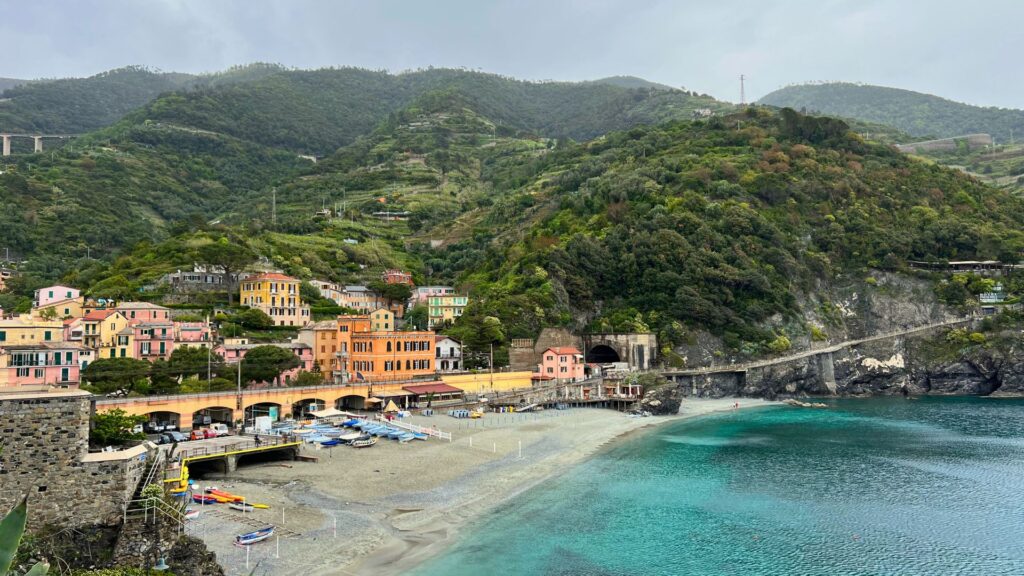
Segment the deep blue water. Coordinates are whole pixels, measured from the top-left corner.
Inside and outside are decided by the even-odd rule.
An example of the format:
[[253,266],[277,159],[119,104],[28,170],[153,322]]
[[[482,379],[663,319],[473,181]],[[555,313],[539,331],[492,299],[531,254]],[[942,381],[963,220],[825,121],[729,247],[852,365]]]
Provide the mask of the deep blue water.
[[418,576],[502,575],[898,575],[1024,575],[1024,401],[969,398],[838,400],[828,410],[779,407],[750,410],[670,424],[620,444],[512,501],[466,529],[459,543],[415,572]]

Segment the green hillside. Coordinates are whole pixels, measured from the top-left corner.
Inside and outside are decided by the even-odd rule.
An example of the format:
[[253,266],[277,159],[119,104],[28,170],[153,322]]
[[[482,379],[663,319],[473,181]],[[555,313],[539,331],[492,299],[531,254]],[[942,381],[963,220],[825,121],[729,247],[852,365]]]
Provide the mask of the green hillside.
[[[523,133],[487,135],[493,122],[468,107],[457,93],[429,95],[384,126],[306,173],[278,185],[278,224],[270,223],[266,194],[232,214],[221,227],[195,223],[191,231],[159,245],[140,244],[130,255],[84,273],[80,283],[108,289],[114,284],[129,292],[191,259],[189,248],[227,234],[293,275],[357,282],[373,279],[384,267],[399,266],[411,270],[419,282],[450,282],[473,295],[473,305],[451,331],[469,338],[488,315],[501,319],[503,338],[531,337],[543,326],[563,325],[598,330],[653,330],[664,345],[681,344],[695,328],[712,331],[732,347],[755,355],[775,348],[782,336],[796,337],[835,321],[835,308],[819,294],[820,286],[842,275],[868,275],[870,267],[902,271],[907,260],[1015,258],[1024,245],[1024,203],[1007,193],[984,186],[962,173],[902,155],[885,145],[865,141],[841,121],[757,109],[708,121],[676,122],[612,133],[583,144],[561,143]],[[421,215],[406,221],[384,222],[373,215],[386,209]],[[346,201],[345,211],[318,218],[316,209]]]
[[325,156],[374,129],[378,124],[427,93],[439,90],[457,90],[482,115],[501,126],[534,131],[548,137],[591,138],[612,130],[688,116],[695,108],[727,109],[731,107],[706,96],[695,96],[679,90],[633,89],[604,83],[526,82],[491,74],[448,69],[432,69],[395,75],[354,68],[282,71],[252,82],[181,92],[158,99],[132,115],[132,121],[150,120],[215,131],[266,145]]
[[19,79],[9,78],[0,78],[0,93],[4,92],[3,91],[26,83],[28,81]]
[[975,133],[989,133],[999,142],[1008,141],[1013,133],[1019,139],[1024,133],[1024,110],[974,106],[908,90],[848,83],[828,83],[789,86],[773,92],[760,99],[760,103],[774,106],[791,108],[884,124],[920,138],[930,137],[943,138]]

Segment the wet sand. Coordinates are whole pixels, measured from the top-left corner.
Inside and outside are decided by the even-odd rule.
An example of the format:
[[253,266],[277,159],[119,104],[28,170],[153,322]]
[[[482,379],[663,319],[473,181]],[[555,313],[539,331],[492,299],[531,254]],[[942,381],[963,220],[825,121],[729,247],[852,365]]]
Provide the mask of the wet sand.
[[[251,573],[284,575],[401,574],[450,545],[464,525],[499,504],[575,465],[618,437],[668,421],[732,409],[735,399],[685,401],[679,416],[636,418],[611,410],[581,409],[522,414],[487,414],[482,420],[457,420],[447,416],[413,417],[411,421],[454,433],[452,443],[435,439],[404,444],[382,439],[373,447],[359,450],[343,446],[326,449],[303,448],[303,455],[318,457],[318,462],[271,462],[242,466],[226,480],[210,476],[196,482],[200,486],[215,486],[246,497],[251,502],[268,504],[270,509],[243,514],[219,505],[204,508],[199,518],[187,526],[188,533],[206,540],[229,576]],[[278,527],[278,537],[250,547],[247,570],[246,549],[232,546],[233,535],[270,523]],[[765,401],[739,399],[740,408],[769,405]]]

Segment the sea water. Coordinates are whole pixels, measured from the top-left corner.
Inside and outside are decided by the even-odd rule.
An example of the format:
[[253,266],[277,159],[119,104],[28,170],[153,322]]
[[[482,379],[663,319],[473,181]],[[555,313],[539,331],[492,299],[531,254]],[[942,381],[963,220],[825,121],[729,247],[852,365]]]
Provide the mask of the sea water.
[[773,407],[738,411],[664,425],[646,434],[622,442],[502,506],[469,526],[451,549],[414,571],[417,576],[578,575],[1024,575],[1024,400],[972,398],[833,400],[828,409]]

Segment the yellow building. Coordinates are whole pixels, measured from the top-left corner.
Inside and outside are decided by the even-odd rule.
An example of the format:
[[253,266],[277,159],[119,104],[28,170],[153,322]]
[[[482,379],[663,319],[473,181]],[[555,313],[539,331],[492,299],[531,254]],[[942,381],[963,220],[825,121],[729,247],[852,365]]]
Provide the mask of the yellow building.
[[311,317],[309,307],[302,302],[300,295],[300,280],[278,273],[265,273],[245,279],[240,285],[240,301],[244,305],[261,310],[268,315],[276,326],[303,326],[309,322]]
[[42,342],[63,342],[63,321],[49,321],[25,315],[15,318],[0,320],[0,344],[32,344]]
[[446,294],[442,295],[432,295],[427,298],[428,310],[428,328],[432,328],[444,323],[452,323],[463,314],[464,310],[468,303],[468,296],[453,294]]
[[109,309],[90,312],[83,318],[81,324],[83,345],[94,350],[96,359],[134,357],[133,335],[134,331],[129,328],[130,324],[129,319],[117,310]]
[[54,301],[31,309],[32,316],[43,318],[49,316],[54,319],[81,318],[84,314],[83,310],[84,302],[84,297],[78,297]]
[[396,329],[395,324],[395,316],[393,312],[387,309],[381,308],[370,313],[370,319],[371,331],[377,332],[382,331],[393,331]]

